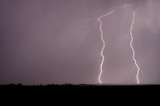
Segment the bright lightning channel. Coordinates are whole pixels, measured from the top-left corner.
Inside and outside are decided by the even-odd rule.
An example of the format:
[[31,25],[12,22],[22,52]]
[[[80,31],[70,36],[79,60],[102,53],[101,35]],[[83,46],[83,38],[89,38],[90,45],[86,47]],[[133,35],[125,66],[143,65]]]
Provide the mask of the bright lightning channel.
[[104,15],[103,15],[96,20],[99,22],[100,22],[100,26],[99,29],[101,33],[102,34],[100,34],[103,45],[102,49],[101,50],[101,54],[102,60],[100,66],[100,71],[98,79],[100,84],[102,83],[101,78],[101,77],[103,70],[103,65],[105,58],[103,54],[103,52],[105,48],[105,41],[104,40],[102,27],[103,23],[101,20],[103,18],[113,13],[115,11],[113,10],[108,13]]
[[139,75],[140,69],[137,63],[137,60],[135,58],[135,51],[133,45],[133,39],[134,41],[132,30],[133,32],[133,27],[135,23],[135,20],[136,12],[133,12],[132,25],[131,23],[130,31],[131,41],[130,42],[130,46],[132,50],[133,56],[132,57],[134,61],[134,63],[137,69],[136,78],[137,84],[141,83],[140,82],[139,79]]
[[128,6],[128,3],[124,5],[119,7],[112,10],[108,13],[99,17],[97,20],[100,24],[99,28],[101,35],[100,33],[102,44],[103,42],[103,46],[101,50],[101,54],[102,60],[100,64],[100,72],[98,78],[99,83],[101,84],[101,82],[102,84],[101,77],[103,70],[103,65],[105,58],[103,53],[105,48],[106,43],[105,42],[103,35],[103,29],[102,31],[103,21],[102,23],[101,19],[110,15],[111,14],[115,12],[113,11],[120,8],[124,8]]

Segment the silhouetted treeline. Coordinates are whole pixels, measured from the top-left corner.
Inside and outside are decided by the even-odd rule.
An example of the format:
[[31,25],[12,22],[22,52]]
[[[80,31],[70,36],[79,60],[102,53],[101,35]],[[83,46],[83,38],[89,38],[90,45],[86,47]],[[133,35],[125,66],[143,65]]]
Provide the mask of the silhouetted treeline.
[[129,88],[127,87],[136,88],[153,87],[159,87],[160,85],[104,85],[96,84],[98,85],[94,84],[96,85],[90,84],[72,84],[68,83],[64,84],[55,84],[41,85],[43,84],[35,85],[24,85],[20,83],[16,84],[11,84],[13,83],[9,84],[0,85],[0,87],[39,87],[39,88],[43,87],[58,88]]

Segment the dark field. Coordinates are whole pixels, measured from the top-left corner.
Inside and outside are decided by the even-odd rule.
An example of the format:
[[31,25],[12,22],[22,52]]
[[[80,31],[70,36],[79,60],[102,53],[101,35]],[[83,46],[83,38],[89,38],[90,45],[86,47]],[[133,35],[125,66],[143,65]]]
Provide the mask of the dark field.
[[[38,96],[39,94],[40,98],[42,95],[46,95],[46,97],[50,97],[56,98],[58,97],[59,99],[64,98],[68,98],[68,96],[74,97],[79,96],[77,97],[82,97],[82,96],[86,98],[86,95],[88,95],[87,98],[91,96],[91,97],[95,98],[96,97],[101,97],[101,95],[105,96],[106,99],[106,97],[121,98],[124,94],[131,95],[137,96],[144,95],[150,95],[148,94],[154,95],[159,93],[160,87],[159,85],[96,85],[80,84],[74,85],[76,84],[66,84],[60,85],[56,84],[44,85],[31,85],[13,84],[9,84],[7,85],[0,85],[0,88],[1,94],[5,94],[4,95],[8,94],[12,96],[19,94],[22,95],[29,95],[31,98],[31,95]],[[98,95],[100,96],[95,96]],[[127,95],[126,97],[128,98]],[[48,96],[49,95],[51,96]],[[116,95],[118,96],[115,96]]]

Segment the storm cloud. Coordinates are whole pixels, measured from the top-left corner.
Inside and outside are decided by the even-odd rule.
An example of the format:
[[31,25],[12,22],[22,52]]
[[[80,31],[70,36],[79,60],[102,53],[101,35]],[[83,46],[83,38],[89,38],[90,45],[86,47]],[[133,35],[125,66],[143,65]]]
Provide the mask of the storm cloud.
[[102,59],[100,53],[102,46],[102,42],[100,37],[99,24],[96,19],[97,19],[102,15],[107,13],[117,7],[122,6],[126,3],[130,4],[125,8],[116,9],[114,13],[107,17],[103,18],[103,24],[104,38],[106,43],[106,47],[104,51],[105,59],[103,66],[104,70],[101,79],[104,84],[136,84],[136,78],[135,80],[136,70],[132,56],[132,52],[129,45],[130,41],[130,36],[123,37],[129,32],[129,30],[132,20],[132,15],[135,10],[136,12],[135,23],[133,31],[134,40],[133,44],[136,54],[137,61],[141,70],[139,77],[141,84],[160,84],[160,46],[160,17],[159,10],[160,0],[0,0],[0,84],[16,83],[29,84],[49,84],[53,83],[57,84],[70,83],[77,84],[81,83],[90,84],[98,84],[98,76],[100,71],[99,66]]

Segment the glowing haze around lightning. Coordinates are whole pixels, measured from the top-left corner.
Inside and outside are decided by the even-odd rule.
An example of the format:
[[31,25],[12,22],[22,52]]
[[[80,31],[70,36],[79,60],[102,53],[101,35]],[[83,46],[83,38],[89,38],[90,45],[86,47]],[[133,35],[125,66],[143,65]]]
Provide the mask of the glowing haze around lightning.
[[137,84],[139,84],[139,75],[140,69],[137,63],[137,60],[135,58],[135,52],[133,46],[133,39],[134,41],[132,30],[133,32],[133,27],[135,23],[135,18],[136,12],[133,12],[132,25],[131,23],[130,31],[131,41],[130,42],[130,46],[132,50],[133,56],[132,57],[134,61],[135,67],[136,65],[137,71],[136,76]]

